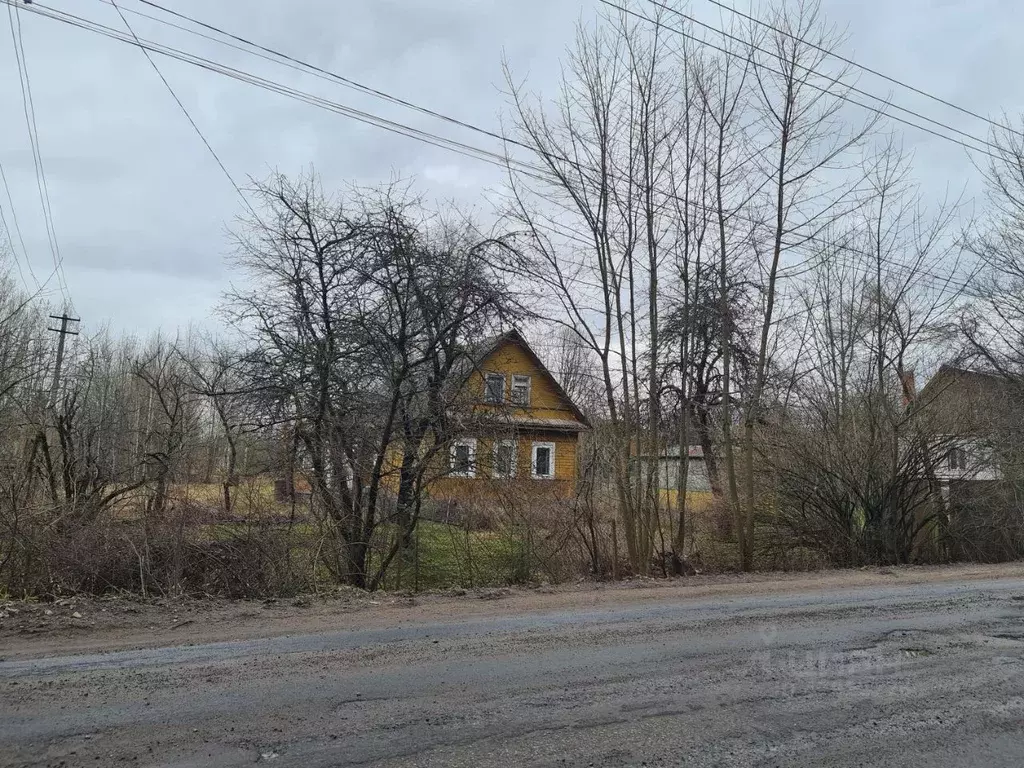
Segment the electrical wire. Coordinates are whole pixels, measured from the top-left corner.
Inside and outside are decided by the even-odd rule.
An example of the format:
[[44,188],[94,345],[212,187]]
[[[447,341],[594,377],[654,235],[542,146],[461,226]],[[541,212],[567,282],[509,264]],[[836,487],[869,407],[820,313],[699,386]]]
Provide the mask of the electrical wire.
[[[143,45],[135,34],[121,10],[113,0],[109,0],[110,4],[115,7],[124,22],[126,27],[129,31],[134,41],[135,45],[141,49],[174,99],[190,123],[220,167],[221,169],[231,182],[240,196],[248,207],[248,203],[237,184],[232,177],[212,147],[188,112],[184,105],[177,96],[174,91],[153,60],[147,48]],[[460,121],[454,120],[430,110],[420,110],[440,119],[444,119],[464,127],[473,127]],[[411,108],[418,109],[415,105],[399,101],[398,103],[402,103],[403,105]],[[490,135],[501,140],[505,140],[504,138],[490,132],[482,131]],[[155,3],[150,3],[145,0],[140,0],[141,2],[158,7]],[[34,112],[31,118],[34,124]],[[508,159],[504,157],[504,161],[507,163]],[[49,208],[47,199],[46,207]],[[55,233],[54,236],[54,243],[56,246],[55,239]],[[43,182],[45,186],[45,176]],[[40,167],[40,173],[43,171]],[[60,262],[58,258],[58,266]],[[6,185],[6,178],[5,180],[5,187]],[[885,114],[880,112],[879,114]]]
[[[879,116],[887,118],[963,147],[969,151],[983,154],[998,161],[1000,157],[982,148],[973,146],[955,138],[897,116],[888,113],[878,108],[849,97],[842,93],[835,93],[826,88],[804,79],[803,84],[815,90],[855,106],[860,107]],[[663,29],[674,32],[705,47],[709,47],[732,57],[745,60],[740,54],[725,47],[715,44],[670,25],[607,0],[598,0],[603,4],[625,14],[639,19]],[[832,81],[832,85],[836,84],[837,80],[815,70],[807,71]],[[761,69],[782,76],[786,76],[781,71],[763,65]],[[731,36],[722,30],[714,30],[725,37]],[[847,84],[846,89],[853,89]]]
[[54,265],[54,269],[41,288],[56,276],[59,289],[64,303],[70,305],[70,298],[63,272],[63,258],[60,252],[53,220],[49,194],[42,154],[40,148],[28,64],[24,49],[20,16],[21,5],[13,12],[9,2],[7,9],[22,96],[23,108],[32,154],[38,192],[49,245]]
[[149,51],[139,43],[139,40],[124,14],[114,0],[110,0],[110,4],[114,7],[135,42],[191,126],[215,161],[218,166],[234,188],[242,202],[253,216],[258,219],[258,216],[238,184],[219,156],[205,136],[152,57]]
[[[136,0],[143,4],[228,38],[263,53],[260,58],[280,64],[286,63],[293,69],[310,73],[365,94],[370,95],[503,142],[530,149],[526,144],[458,118],[433,110],[367,85],[256,42],[150,0]],[[251,50],[230,44],[152,15],[126,8],[125,10],[149,19],[233,48],[254,55],[258,55]],[[100,2],[113,4],[113,0],[100,0]]]
[[[140,11],[125,9],[140,16],[211,41],[257,56],[262,59],[283,64],[294,70],[309,72],[322,78],[374,96],[498,140],[528,149],[532,149],[529,144],[504,137],[495,132],[422,106],[314,65],[216,26],[166,7],[151,0],[137,0],[144,4],[258,50],[259,53]],[[580,232],[568,236],[563,230],[560,234],[588,246],[588,241],[580,239]],[[579,164],[560,156],[553,157],[579,169]],[[791,268],[786,268],[780,277],[795,276]],[[940,281],[945,281],[947,276],[935,275],[922,271]],[[702,206],[695,201],[685,201],[696,207]],[[113,0],[99,0],[106,4],[113,4]],[[539,168],[537,173],[544,173]]]
[[[356,113],[355,119],[360,119],[364,115],[370,118],[384,120],[377,116],[349,108],[330,101],[209,60],[174,48],[133,36],[129,37],[101,24],[34,3],[31,9],[49,17],[147,50],[159,53],[244,82],[294,98],[309,104],[347,115],[349,110]],[[389,125],[378,126],[427,143],[477,159],[491,162],[504,168],[511,161],[508,157],[467,145],[390,121],[383,121]],[[526,175],[546,181],[543,171],[524,163],[516,163]],[[570,235],[536,223],[539,229],[548,229],[590,247],[591,243],[577,232]],[[690,205],[710,212],[711,208],[695,201],[685,201]],[[808,236],[804,239],[809,242],[819,242],[814,236]],[[937,280],[948,282],[945,276],[935,276]],[[602,288],[590,282],[590,287]],[[15,0],[4,0],[9,4]],[[584,283],[575,278],[576,282]]]
[[[535,153],[535,148],[524,142],[418,104],[356,81],[230,32],[188,15],[147,0],[137,0],[149,6],[248,46],[244,47],[149,14],[128,7],[122,10],[201,38],[298,71],[313,75],[319,78],[415,111],[500,141],[507,145],[516,146]],[[531,171],[536,179],[547,181],[548,177],[545,169],[518,161],[512,161],[521,167]],[[584,170],[579,163],[556,153],[546,153],[551,157],[580,171]],[[504,169],[509,161],[507,154],[490,153],[496,158],[494,164]],[[684,202],[683,198],[667,194],[668,199]],[[112,5],[114,0],[98,0],[104,4]],[[479,148],[472,147],[475,152],[487,152]],[[610,173],[609,178],[614,181],[618,176]],[[691,201],[691,205],[699,207],[699,204]],[[417,130],[404,125],[408,130]]]
[[1008,127],[1000,123],[962,106],[928,92],[920,88],[849,58],[792,34],[750,14],[716,0],[707,0],[712,4],[726,11],[746,19],[768,29],[791,38],[845,64],[852,66],[900,87],[1000,129]]
[[[248,46],[243,47],[152,15],[128,8],[124,10],[156,22],[271,62],[284,65],[294,70],[311,74],[325,80],[412,110],[500,141],[504,144],[519,147],[533,153],[536,148],[524,142],[497,132],[423,106],[315,65],[223,29],[150,0],[137,0],[141,3]],[[547,153],[553,158],[574,167],[578,171],[584,170],[577,162],[556,153]],[[541,174],[547,173],[541,168],[532,165],[531,169]],[[668,195],[668,199],[685,202],[681,197]],[[103,3],[113,5],[114,0],[98,0]],[[609,174],[612,181],[616,178],[614,174]],[[502,156],[503,167],[507,160]]]
[[0,176],[6,195],[14,224],[14,234],[12,232],[5,215],[0,205],[0,220],[4,226],[21,280],[27,290],[28,286],[13,240],[12,235],[17,234],[25,263],[33,280],[38,288],[40,285],[32,267],[25,244],[16,210],[2,163],[0,163]]
[[[1001,149],[989,141],[908,108],[892,102],[887,98],[878,96],[807,66],[796,64],[800,68],[811,74],[830,79],[832,85],[841,85],[850,92],[875,100],[886,106],[950,131],[996,151]],[[723,37],[748,46],[753,50],[773,56],[777,54],[707,23],[701,21],[658,0],[647,0],[653,5],[668,11],[688,21]],[[825,51],[822,47],[814,45],[797,36],[776,30],[794,40],[820,51]],[[877,113],[888,117],[894,117],[883,109]],[[867,109],[874,109],[861,104]]]
[[[506,168],[506,156],[421,130],[296,89],[281,84],[235,68],[140,37],[137,42],[132,36],[102,24],[33,2],[26,10],[83,29],[159,54],[295,99],[407,137],[423,141],[445,149],[451,149],[474,159],[484,159]],[[528,171],[537,171],[522,163],[512,160],[510,165],[521,166]],[[14,5],[17,0],[2,0],[7,5]]]
[[[413,104],[405,100],[394,97],[386,93],[333,73],[329,73],[325,70],[319,68],[270,48],[252,42],[243,37],[231,33],[191,17],[165,8],[157,3],[147,2],[146,4],[173,14],[177,17],[181,18],[202,26],[207,29],[213,30],[221,34],[228,36],[235,40],[244,42],[245,44],[250,45],[286,60],[293,69],[303,67],[316,71],[322,74],[325,73],[333,80],[339,80],[351,86],[363,91],[371,93],[399,104],[406,105],[423,113],[441,117],[453,123],[467,127],[492,137],[501,138],[497,133],[483,129],[456,118],[451,118],[436,111]],[[96,31],[109,37],[113,36],[116,39],[145,47],[148,46],[153,50],[173,57],[175,53],[188,57],[190,56],[215,66],[222,66],[201,57],[185,53],[169,46],[162,46],[151,41],[144,41],[136,37],[129,42],[122,37],[109,34],[117,32],[94,22],[57,11],[55,12],[71,18],[79,22],[84,22],[100,29],[91,31]],[[536,167],[519,161],[512,161],[505,155],[500,155],[469,145],[460,145],[464,148],[467,148],[483,156],[469,155],[477,159],[482,159],[505,169],[509,163],[514,162],[519,166],[519,170],[529,176],[546,182],[549,180],[545,175],[546,172],[542,169]],[[131,12],[173,27],[180,30],[195,34],[202,38],[220,43],[239,50],[245,50],[237,46],[188,29],[164,20],[140,12],[127,9]],[[677,195],[668,195],[668,198],[683,202],[698,209],[702,208],[706,211],[711,211],[711,208],[696,201],[691,201],[685,200]],[[307,97],[311,95],[275,84],[282,88],[285,88],[288,92],[284,94],[310,103]],[[432,139],[439,141],[451,141],[445,137],[440,137],[435,134],[428,134],[425,132],[419,132],[430,138],[424,139],[419,136],[411,136],[414,138],[436,144]],[[552,158],[566,163],[580,171],[584,170],[579,164],[566,158],[556,155],[552,155]],[[576,233],[577,237],[572,238],[579,242],[589,246],[589,241],[581,239],[580,233]],[[225,68],[248,77],[257,77],[246,72],[229,68]],[[402,124],[398,124],[402,129],[418,131]],[[749,217],[745,220],[752,224],[757,224],[757,222]],[[529,148],[529,146],[521,142],[511,142]],[[806,236],[804,239],[811,241],[815,239],[813,236]],[[106,4],[114,4],[109,0],[100,0]],[[785,248],[791,248],[792,244],[784,243]],[[268,59],[267,56],[260,55],[260,58]],[[731,216],[736,212],[731,212],[727,215]],[[320,104],[313,104],[316,106],[323,106]],[[220,72],[223,74],[231,74],[224,72]],[[327,103],[333,105],[333,101]],[[53,11],[56,9],[46,9]],[[794,229],[794,234],[798,234]]]

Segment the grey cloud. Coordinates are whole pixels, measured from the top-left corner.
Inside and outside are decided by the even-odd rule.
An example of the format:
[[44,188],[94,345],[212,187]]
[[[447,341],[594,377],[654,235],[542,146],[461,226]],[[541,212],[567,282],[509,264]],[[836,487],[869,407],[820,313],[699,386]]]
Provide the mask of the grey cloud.
[[[74,301],[88,328],[110,321],[114,327],[139,331],[211,322],[211,313],[232,276],[224,261],[231,248],[225,230],[243,209],[236,195],[138,49],[23,13],[23,24],[55,220]],[[291,3],[278,0],[167,0],[169,6],[370,85],[494,130],[504,107],[500,62],[504,52],[518,76],[529,74],[531,91],[554,94],[561,58],[580,15],[591,19],[599,6],[596,0],[305,0]],[[265,176],[272,168],[295,174],[313,164],[329,186],[414,177],[426,197],[479,204],[482,192],[501,183],[500,170],[157,56],[157,62],[236,180]],[[826,10],[837,24],[850,26],[849,54],[984,112],[1021,109],[1023,87],[1015,76],[1024,58],[1014,36],[1016,5],[1008,1],[902,2],[827,0]],[[130,15],[136,32],[392,119],[496,150],[495,141]],[[34,264],[43,276],[52,268],[41,219],[16,78],[0,77],[0,151]],[[919,176],[932,189],[955,188],[974,172],[961,151],[944,143],[908,132],[907,144],[917,150]],[[78,0],[50,0],[51,5],[119,27],[122,22],[108,5]],[[693,11],[714,24],[720,16],[709,4],[695,3]],[[0,49],[4,72],[14,71],[10,47]],[[884,94],[892,87],[865,79],[861,83]],[[936,109],[898,92],[899,101]],[[133,0],[124,0],[125,8],[145,9]]]

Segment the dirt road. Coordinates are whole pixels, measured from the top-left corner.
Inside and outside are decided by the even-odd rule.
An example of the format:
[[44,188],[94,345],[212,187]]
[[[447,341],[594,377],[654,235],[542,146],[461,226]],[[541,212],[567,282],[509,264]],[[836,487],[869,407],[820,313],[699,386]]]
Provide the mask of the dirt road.
[[[403,607],[397,603],[350,610],[333,630],[323,626],[324,610],[295,622],[296,632],[236,625],[237,640],[151,648],[153,637],[126,630],[93,636],[37,637],[0,646],[0,765],[233,765],[541,766],[1018,766],[1024,764],[1024,568],[1012,568],[888,571],[770,581],[507,596],[504,600],[440,599]],[[102,641],[128,650],[57,655],[61,648],[93,646]]]

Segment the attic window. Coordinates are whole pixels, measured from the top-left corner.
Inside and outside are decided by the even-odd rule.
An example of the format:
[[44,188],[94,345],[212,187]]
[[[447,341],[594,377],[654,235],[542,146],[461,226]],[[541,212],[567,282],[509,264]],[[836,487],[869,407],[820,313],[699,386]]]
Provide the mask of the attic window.
[[492,403],[502,403],[504,400],[505,376],[502,374],[488,373],[485,378],[485,402]]
[[962,447],[955,447],[950,449],[947,455],[948,468],[951,470],[967,470],[967,457],[966,450]]
[[514,404],[522,406],[530,406],[531,384],[531,377],[527,375],[513,375],[512,379],[511,396],[511,400]]

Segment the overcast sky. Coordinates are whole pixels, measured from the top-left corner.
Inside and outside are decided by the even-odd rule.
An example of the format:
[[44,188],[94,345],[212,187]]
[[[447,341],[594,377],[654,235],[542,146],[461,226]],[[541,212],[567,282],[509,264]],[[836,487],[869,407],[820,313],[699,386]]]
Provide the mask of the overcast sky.
[[[56,233],[73,302],[88,331],[104,324],[141,333],[210,322],[211,312],[229,281],[227,227],[242,208],[237,195],[138,49],[22,11],[23,35]],[[595,18],[598,0],[160,0],[161,4],[381,90],[496,131],[504,101],[500,92],[502,52],[537,93],[554,94],[560,61],[578,20]],[[232,175],[240,181],[277,169],[294,174],[313,164],[328,186],[414,176],[425,195],[472,202],[501,181],[499,169],[159,56],[156,61]],[[1024,48],[1018,43],[1024,9],[1013,0],[823,0],[829,19],[850,32],[845,54],[982,114],[1024,112]],[[0,154],[31,263],[41,281],[54,269],[40,209],[6,9],[0,12],[0,48],[5,76],[0,79]],[[135,33],[366,111],[495,150],[498,143],[336,85],[268,63],[129,13]],[[916,174],[936,196],[949,189],[977,194],[976,172],[961,148],[910,130],[903,141],[915,151]],[[986,125],[904,91],[893,90],[894,100],[980,136]],[[123,30],[115,10],[100,0],[37,0],[37,4],[57,8]],[[716,23],[720,13],[704,0],[693,0],[694,15]],[[860,87],[885,95],[894,87],[865,76]],[[158,14],[135,0],[118,0],[124,9]],[[0,207],[12,225],[9,202],[0,191]]]

